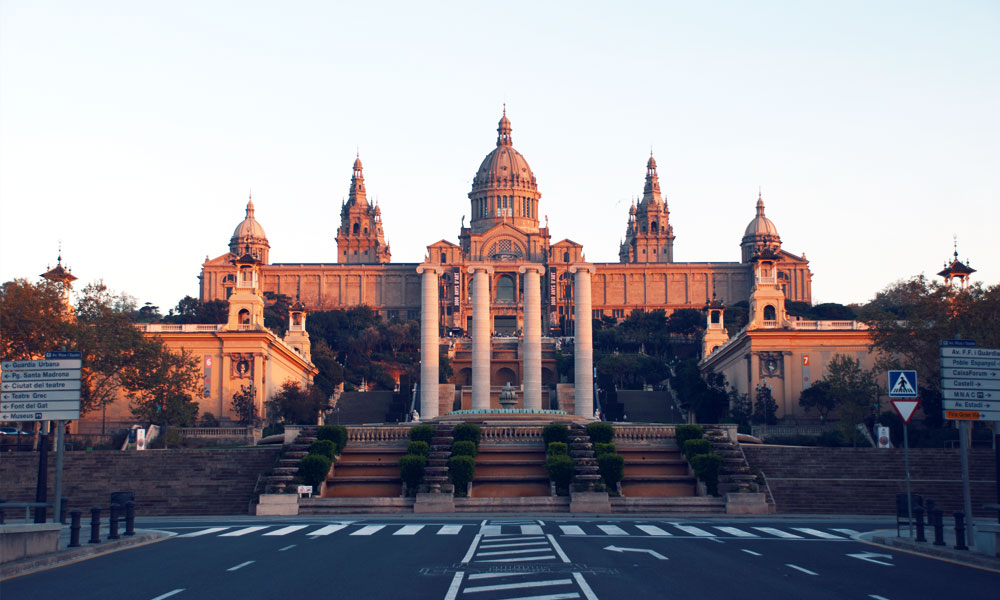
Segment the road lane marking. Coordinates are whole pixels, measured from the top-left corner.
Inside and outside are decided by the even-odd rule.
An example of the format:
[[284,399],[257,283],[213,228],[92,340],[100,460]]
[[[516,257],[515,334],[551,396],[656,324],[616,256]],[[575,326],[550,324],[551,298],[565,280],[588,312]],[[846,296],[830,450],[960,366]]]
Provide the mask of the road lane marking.
[[706,531],[697,527],[673,524],[674,527],[692,535],[699,537],[715,537],[715,534]]
[[879,595],[872,594],[868,597],[874,600],[889,600],[889,599]]
[[226,533],[220,535],[220,537],[238,537],[261,530],[266,529],[271,526],[254,526]]
[[480,533],[485,536],[497,536],[501,535],[502,526],[498,525],[482,525],[480,531]]
[[422,529],[423,529],[424,525],[406,525],[401,528],[392,534],[401,536],[406,535],[414,535]]
[[755,556],[761,556],[763,555],[759,553],[748,549],[741,549],[741,551]]
[[293,544],[282,548],[281,548],[277,551],[282,552],[283,552],[295,547],[297,545]]
[[185,534],[176,537],[183,538],[197,537],[200,536],[215,533],[229,529],[231,527],[214,527],[206,529]]
[[228,569],[226,570],[229,571],[234,571],[238,570],[255,562],[255,561],[250,560],[252,561],[247,561],[239,564]]
[[351,533],[350,535],[355,536],[369,536],[377,532],[386,527],[386,525],[367,525],[356,531]]
[[588,600],[599,600],[584,578],[582,573],[577,572],[573,572],[572,574],[574,578]]
[[531,573],[527,571],[522,572],[489,573],[478,573],[469,575],[467,579],[472,580],[489,579],[493,578],[508,577],[530,575]]
[[457,596],[462,580],[464,572],[458,570],[453,578],[451,584],[445,597],[445,600],[454,600]]
[[817,576],[819,574],[799,566],[792,564],[786,564],[786,566],[792,568],[809,575]]
[[498,548],[523,547],[524,546],[539,546],[537,545],[547,546],[547,542],[543,540],[539,541],[507,543],[501,544],[481,544],[481,548],[491,549]]
[[558,554],[564,563],[569,563],[570,561],[568,557],[556,541],[554,537],[551,534],[546,536],[550,542],[555,550]]
[[182,592],[186,589],[184,588],[180,588],[171,591],[167,593],[163,594],[152,599],[153,600],[163,600],[170,597]]
[[471,544],[469,549],[461,562],[466,565],[471,560],[480,541],[483,534],[476,534]]
[[636,527],[649,535],[654,536],[671,536],[671,534],[667,532],[658,526],[642,524],[637,524]]
[[504,584],[497,584],[485,586],[467,587],[463,590],[463,594],[480,592],[497,591],[542,587],[547,587],[561,585],[572,585],[573,579],[557,579],[555,580],[539,581]]
[[547,551],[547,548],[527,548],[529,549],[505,550],[493,552],[479,552],[476,556],[492,556],[518,554],[537,553],[541,551]]
[[574,525],[560,525],[563,535],[585,535],[581,527]]
[[438,531],[435,535],[455,535],[459,533],[463,525],[443,525]]
[[504,543],[538,540],[542,540],[546,539],[545,536],[498,536],[487,539],[482,542],[484,546],[493,546]]
[[793,534],[780,530],[774,528],[766,527],[754,527],[756,530],[773,535],[779,537],[789,539],[802,539],[800,536]]
[[540,556],[528,557],[502,558],[494,559],[489,559],[478,561],[477,562],[489,563],[498,562],[523,562],[539,560],[549,560],[557,558],[553,555],[538,555]]
[[347,527],[347,524],[336,524],[334,525],[328,525],[316,530],[309,533],[308,536],[325,536],[338,531]]
[[738,537],[758,537],[757,535],[737,528],[731,527],[724,527],[716,526],[715,528],[725,533]]
[[831,530],[849,536],[859,535],[858,531],[851,529],[842,528],[838,529],[831,529]]
[[627,536],[629,535],[626,531],[619,527],[614,525],[598,525],[598,528],[605,532],[608,535],[614,535]]
[[844,538],[840,536],[831,534],[818,530],[810,528],[792,528],[793,530],[825,539],[836,539],[843,540]]
[[520,529],[522,535],[541,535],[543,532],[541,526],[535,524],[530,525],[521,525]]
[[294,526],[289,526],[273,531],[263,534],[265,536],[283,536],[288,534],[309,527],[306,525],[296,525]]

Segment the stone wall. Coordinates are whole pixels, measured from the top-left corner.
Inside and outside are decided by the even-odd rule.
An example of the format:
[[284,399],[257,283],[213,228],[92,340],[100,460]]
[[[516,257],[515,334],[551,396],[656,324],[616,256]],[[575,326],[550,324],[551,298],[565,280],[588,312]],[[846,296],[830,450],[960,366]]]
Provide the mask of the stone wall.
[[[63,480],[64,492],[69,508],[84,510],[86,517],[91,506],[101,506],[106,516],[111,493],[117,491],[134,491],[137,515],[204,515],[247,514],[248,506],[258,475],[274,467],[280,449],[271,447],[221,450],[149,450],[141,452],[99,451],[66,453]],[[9,502],[34,502],[37,475],[38,455],[32,452],[3,453],[0,459],[0,497]],[[54,498],[55,453],[49,453],[48,489],[49,501]],[[12,512],[9,517],[15,518],[20,515]]]
[[[882,515],[895,514],[895,494],[905,492],[904,449],[791,447],[743,444],[742,448],[752,469],[759,470],[765,474],[779,513],[875,514]],[[956,510],[962,510],[963,498],[962,494],[960,454],[957,449],[910,449],[911,492],[933,499],[947,515]],[[982,509],[983,504],[996,502],[996,470],[993,449],[972,449],[969,458],[973,514],[994,517],[996,512]]]

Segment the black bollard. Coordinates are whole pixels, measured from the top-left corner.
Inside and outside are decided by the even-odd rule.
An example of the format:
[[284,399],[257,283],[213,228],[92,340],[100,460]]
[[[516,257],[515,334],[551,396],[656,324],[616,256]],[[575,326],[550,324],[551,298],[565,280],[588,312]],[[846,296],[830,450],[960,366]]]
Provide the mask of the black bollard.
[[108,539],[110,540],[119,539],[118,528],[118,524],[120,505],[116,503],[112,503],[110,506],[109,525],[109,530]]
[[956,543],[953,549],[964,550],[968,550],[968,547],[965,542],[965,514],[961,511],[954,511]]
[[88,543],[96,544],[101,542],[100,536],[101,518],[101,508],[96,506],[91,508],[91,536]]
[[80,547],[80,539],[81,521],[82,511],[78,510],[74,510],[69,512],[71,517],[70,534],[71,532],[69,547]]
[[68,502],[67,498],[62,498],[61,501],[59,520],[60,524],[66,524],[67,520],[68,508]]
[[933,523],[931,520],[931,512],[935,509],[936,505],[934,499],[927,498],[924,503],[926,515],[928,520],[928,524],[932,525]]
[[916,536],[914,541],[919,542],[926,542],[925,533],[924,512],[924,508],[918,505],[912,508],[916,527]]
[[944,541],[943,526],[943,511],[938,508],[934,508],[931,512],[930,518],[934,529],[934,540],[933,545],[940,546],[946,545]]
[[124,535],[129,536],[134,536],[135,534],[134,526],[135,512],[135,501],[130,500],[125,503],[125,518],[126,526]]

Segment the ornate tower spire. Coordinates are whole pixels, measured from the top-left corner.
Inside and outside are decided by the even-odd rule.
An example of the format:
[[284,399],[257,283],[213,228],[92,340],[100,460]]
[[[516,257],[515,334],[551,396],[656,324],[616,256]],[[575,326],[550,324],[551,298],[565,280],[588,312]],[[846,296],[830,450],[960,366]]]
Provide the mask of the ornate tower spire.
[[651,150],[647,164],[643,196],[637,205],[634,200],[630,208],[625,241],[620,245],[619,254],[620,263],[673,263],[673,246],[674,236],[672,227],[669,223],[669,211],[665,202],[662,198],[657,171],[657,165]]
[[497,130],[498,131],[497,146],[512,146],[511,127],[510,121],[506,116],[505,103],[504,105],[503,114]]
[[348,202],[348,205],[358,204],[359,202],[363,204],[367,202],[366,197],[366,192],[364,182],[362,163],[358,154],[354,163]]
[[354,162],[348,201],[341,208],[341,225],[337,232],[338,262],[363,264],[386,263],[390,261],[389,245],[385,242],[382,224],[381,211],[377,203],[369,203],[366,196],[362,163],[358,154]]

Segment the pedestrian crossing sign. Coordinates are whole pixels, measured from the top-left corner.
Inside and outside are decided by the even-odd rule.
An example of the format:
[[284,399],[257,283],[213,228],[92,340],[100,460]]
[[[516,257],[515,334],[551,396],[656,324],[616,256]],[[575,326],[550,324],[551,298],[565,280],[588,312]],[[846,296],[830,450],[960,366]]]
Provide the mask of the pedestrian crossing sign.
[[888,394],[890,398],[915,398],[918,396],[917,387],[917,379],[915,370],[890,370],[888,373]]

